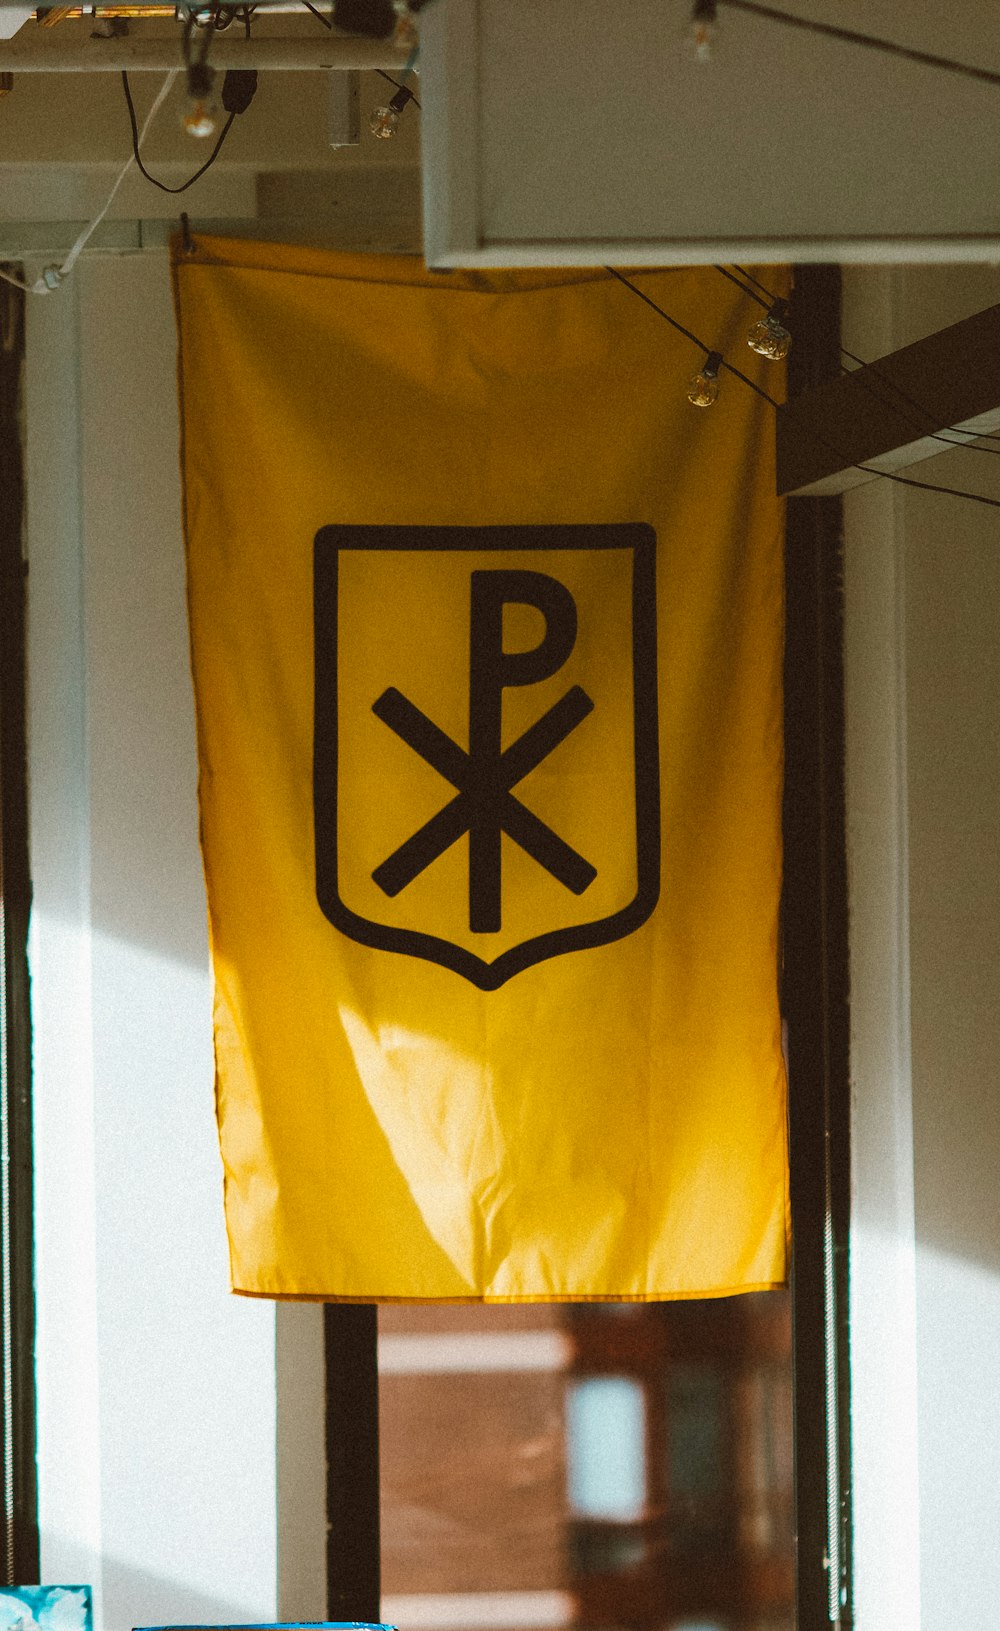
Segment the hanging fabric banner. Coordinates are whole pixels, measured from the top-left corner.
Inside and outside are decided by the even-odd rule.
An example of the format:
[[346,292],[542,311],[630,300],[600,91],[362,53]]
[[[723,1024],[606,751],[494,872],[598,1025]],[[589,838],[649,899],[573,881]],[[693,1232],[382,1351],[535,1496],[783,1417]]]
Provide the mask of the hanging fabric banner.
[[[785,1084],[776,989],[782,753],[783,513],[774,491],[772,409],[733,376],[707,412],[685,397],[704,356],[604,270],[436,274],[411,261],[199,238],[175,251],[189,604],[199,740],[201,825],[213,956],[217,1103],[234,1289],[263,1296],[371,1300],[669,1299],[756,1290],[785,1281],[788,1218]],[[755,309],[719,274],[702,269],[635,273],[645,294],[774,392],[776,374],[744,344]]]

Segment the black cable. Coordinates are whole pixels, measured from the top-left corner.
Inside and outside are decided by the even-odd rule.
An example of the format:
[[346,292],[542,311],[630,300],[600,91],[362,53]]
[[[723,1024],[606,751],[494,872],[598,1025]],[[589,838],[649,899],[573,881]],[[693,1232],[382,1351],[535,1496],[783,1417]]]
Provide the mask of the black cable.
[[[923,438],[937,440],[945,446],[994,455],[1000,455],[1000,448],[978,446],[972,441],[953,440],[949,435],[928,430],[925,426],[914,423],[914,429],[919,430]],[[727,268],[716,264],[714,268],[743,290],[745,294],[763,306],[780,298],[769,291],[757,279],[752,279],[758,289],[762,290],[767,299],[742,283]],[[935,418],[925,406],[907,394],[894,381],[882,379],[884,386],[895,393],[898,398],[931,423]],[[841,345],[840,353],[861,368],[870,369],[878,379],[877,364],[868,363]],[[858,386],[887,406],[892,406],[888,399],[878,391],[870,379],[857,380]],[[1000,442],[1000,436],[987,432],[977,433],[977,438]],[[750,280],[752,275],[737,265],[736,270]],[[958,427],[943,427],[956,435],[962,434]],[[842,369],[843,373],[853,375],[854,370]]]
[[[870,466],[845,461],[846,467],[903,485],[962,498],[1000,509],[1000,500],[954,488],[907,478],[891,472],[878,470]],[[711,349],[701,339],[686,328],[613,267],[605,265],[604,269],[647,304],[674,328],[706,354],[711,356]],[[778,408],[780,404],[745,375],[723,359],[722,366],[746,384],[773,407]],[[844,457],[836,445],[814,430],[813,436],[839,458]]]
[[778,297],[773,294],[751,273],[745,268],[733,262],[734,270],[757,288],[764,295],[772,302]]
[[[884,394],[885,390],[891,390],[899,400],[927,421],[934,423],[934,418],[925,407],[907,394],[893,381],[879,374],[877,364],[865,363],[842,347],[843,354],[874,376],[883,386],[883,391],[878,390],[872,378],[859,378],[856,370],[843,368],[841,373],[854,379],[859,387],[894,412],[900,412],[898,404],[893,402]],[[948,447],[1000,457],[1000,447],[978,447],[971,441],[953,440],[951,436],[930,430],[915,419],[910,419],[911,427],[924,439],[935,440]],[[999,439],[988,433],[981,433],[992,440]],[[944,427],[959,434],[958,427]]]
[[765,308],[770,309],[776,302],[778,297],[769,297],[765,299],[752,288],[733,275],[727,268],[716,263],[713,268],[740,288],[744,294]]
[[309,12],[313,14],[328,30],[332,30],[334,26],[332,19],[327,18],[324,14],[319,11],[316,6],[311,3],[311,0],[301,0],[301,2]]
[[870,35],[796,15],[762,4],[757,0],[718,0],[719,4],[795,28],[864,47],[1000,87],[1000,73],[912,48],[879,36]]
[[407,91],[408,97],[413,106],[420,110],[421,105],[415,95],[390,74],[385,71],[377,68],[375,71],[378,75],[391,84],[399,91]]
[[[310,0],[300,0],[306,9],[311,13],[327,28],[332,30],[334,23],[329,19],[312,4]],[[377,68],[375,73],[394,86],[397,91],[402,91],[407,89],[401,82],[385,71]],[[408,99],[419,111],[422,105],[412,92],[408,92]]]
[[[604,269],[626,286],[685,337],[705,352],[706,356],[711,354],[712,348],[707,346],[695,335],[682,325],[621,273],[611,266],[605,266]],[[771,405],[776,408],[781,405],[755,382],[723,358],[722,366],[741,380]]]
[[237,116],[235,112],[230,112],[222,131],[209,157],[190,178],[178,186],[170,186],[157,179],[146,169],[139,151],[139,135],[136,114],[129,84],[127,71],[122,70],[121,77],[130,120],[134,161],[145,179],[162,191],[173,194],[184,192],[202,176],[215,161]]
[[989,506],[1000,508],[1000,500],[937,484],[927,483],[863,465],[852,465],[849,467],[900,484],[962,498]]

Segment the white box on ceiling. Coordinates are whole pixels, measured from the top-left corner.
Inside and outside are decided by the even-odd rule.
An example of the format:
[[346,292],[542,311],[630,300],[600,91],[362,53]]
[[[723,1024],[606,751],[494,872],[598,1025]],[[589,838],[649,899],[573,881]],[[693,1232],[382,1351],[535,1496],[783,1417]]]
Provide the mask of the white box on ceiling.
[[[425,251],[431,265],[677,264],[721,261],[1000,261],[1000,86],[802,30],[719,3],[719,26],[712,61],[694,62],[686,48],[692,0],[434,0],[421,14]],[[1000,38],[994,0],[963,0],[961,7],[942,7],[934,0],[779,0],[785,11],[1000,73]]]

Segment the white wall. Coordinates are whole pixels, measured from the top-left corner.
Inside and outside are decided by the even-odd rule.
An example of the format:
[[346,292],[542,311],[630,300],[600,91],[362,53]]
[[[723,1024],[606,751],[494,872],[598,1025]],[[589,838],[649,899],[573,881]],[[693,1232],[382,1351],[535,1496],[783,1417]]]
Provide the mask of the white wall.
[[273,1305],[236,1299],[229,1294],[213,1101],[209,976],[195,797],[195,755],[180,538],[173,321],[164,255],[88,262],[58,296],[30,303],[28,383],[31,847],[36,896],[32,933],[37,1161],[39,1480],[43,1579],[91,1581],[98,1592],[101,1624],[118,1631],[136,1624],[274,1619],[277,1613],[275,1312]]
[[[993,1631],[1000,1592],[1000,1424],[996,1379],[1000,1371],[1000,531],[996,509],[873,483],[847,500],[846,582],[855,1192],[852,1299],[859,1626],[862,1631]],[[910,269],[847,274],[845,344],[873,358],[1000,300],[1000,272],[991,269]],[[1000,498],[996,459],[987,453],[947,452],[908,474]]]
[[635,0],[610,12],[605,0],[437,0],[421,23],[427,244],[435,264],[662,264],[809,260],[976,259],[1000,253],[997,207],[990,166],[995,160],[992,85],[778,23],[781,11],[869,32],[913,49],[998,71],[1000,49],[991,0],[943,6],[935,0],[872,0],[848,9],[825,0],[799,0],[767,17],[721,6],[712,61],[693,62],[685,46],[692,8],[682,0]]

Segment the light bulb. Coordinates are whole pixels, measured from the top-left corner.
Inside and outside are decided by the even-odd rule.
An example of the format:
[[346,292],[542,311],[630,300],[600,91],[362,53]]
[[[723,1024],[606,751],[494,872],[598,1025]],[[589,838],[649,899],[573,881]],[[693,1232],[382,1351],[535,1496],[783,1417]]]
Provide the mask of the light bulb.
[[715,403],[719,395],[720,384],[718,376],[722,361],[721,353],[711,351],[707,356],[700,372],[693,377],[688,386],[687,397],[692,404],[699,407],[709,407]]
[[205,64],[194,64],[188,69],[187,82],[187,101],[181,120],[182,127],[190,136],[202,139],[212,136],[217,129],[219,116],[218,106],[213,93],[214,71]]
[[211,101],[196,100],[190,103],[183,115],[181,121],[183,129],[191,136],[202,139],[212,136],[216,132],[218,121],[217,110]]
[[694,0],[688,34],[688,53],[694,61],[705,63],[712,60],[714,43],[717,32],[717,7],[716,0]]
[[767,314],[751,326],[747,336],[747,344],[756,353],[771,360],[780,361],[786,357],[792,343],[792,335],[783,322],[787,307],[786,302],[780,300],[775,303]]
[[369,119],[369,129],[377,139],[390,139],[395,136],[399,125],[401,112],[413,98],[413,94],[407,87],[400,85],[387,105],[375,108]]
[[393,138],[397,132],[400,120],[400,114],[390,106],[381,106],[374,109],[369,120],[369,127],[372,134],[377,138],[385,140]]

